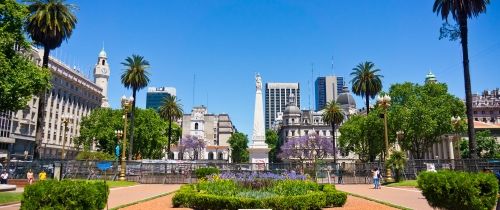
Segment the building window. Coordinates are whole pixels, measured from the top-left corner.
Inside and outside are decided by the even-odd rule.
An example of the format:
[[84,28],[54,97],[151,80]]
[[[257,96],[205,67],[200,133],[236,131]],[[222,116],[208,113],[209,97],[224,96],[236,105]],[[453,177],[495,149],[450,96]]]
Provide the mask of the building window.
[[214,134],[214,138],[217,138],[217,134]]
[[323,136],[326,136],[326,130],[323,130]]
[[105,65],[105,60],[102,60],[102,65]]
[[198,123],[195,123],[195,130],[198,130]]
[[214,159],[214,155],[213,152],[209,152],[208,155],[208,160],[213,160]]
[[292,132],[292,136],[295,136],[295,131],[290,131]]
[[223,154],[224,153],[220,152],[218,154],[218,160],[222,160],[223,158]]

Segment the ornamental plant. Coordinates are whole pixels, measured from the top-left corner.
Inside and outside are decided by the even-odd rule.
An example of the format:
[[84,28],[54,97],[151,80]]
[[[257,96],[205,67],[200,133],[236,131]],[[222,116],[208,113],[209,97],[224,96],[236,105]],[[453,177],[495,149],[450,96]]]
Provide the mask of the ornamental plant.
[[458,172],[443,170],[445,171],[431,172],[426,172],[419,174],[417,182],[419,187],[426,198],[430,206],[435,208],[452,209],[467,209],[472,210],[489,209],[493,209],[497,201],[498,187],[498,182],[495,176],[490,173],[478,173]]

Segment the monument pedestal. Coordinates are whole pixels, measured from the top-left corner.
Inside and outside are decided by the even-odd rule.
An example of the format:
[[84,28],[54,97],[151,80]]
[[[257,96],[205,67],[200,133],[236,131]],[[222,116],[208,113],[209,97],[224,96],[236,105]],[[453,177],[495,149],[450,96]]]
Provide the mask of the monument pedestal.
[[251,145],[248,149],[250,158],[250,162],[252,165],[252,170],[260,171],[264,170],[268,170],[270,168],[268,167],[269,161],[268,154],[270,150],[271,149],[266,146],[268,145],[261,146],[257,146]]

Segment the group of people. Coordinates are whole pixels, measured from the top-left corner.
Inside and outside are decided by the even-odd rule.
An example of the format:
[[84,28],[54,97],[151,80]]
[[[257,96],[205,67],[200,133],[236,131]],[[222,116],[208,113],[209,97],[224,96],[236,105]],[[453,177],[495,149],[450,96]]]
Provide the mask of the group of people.
[[382,176],[379,169],[376,167],[372,170],[371,171],[373,180],[374,188],[375,189],[381,189],[380,186],[380,181],[382,178]]
[[[34,174],[32,170],[30,169],[29,169],[26,176],[28,180],[28,183],[31,185],[33,183],[34,179]],[[46,180],[47,175],[45,171],[43,169],[38,175],[39,180],[42,181]]]

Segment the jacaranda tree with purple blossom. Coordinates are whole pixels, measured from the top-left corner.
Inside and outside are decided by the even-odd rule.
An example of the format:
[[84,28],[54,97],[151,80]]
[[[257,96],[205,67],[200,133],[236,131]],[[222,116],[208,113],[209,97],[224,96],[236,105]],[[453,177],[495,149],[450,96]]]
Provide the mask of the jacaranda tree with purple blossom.
[[318,159],[319,160],[323,159],[329,156],[333,156],[334,151],[331,138],[324,137],[317,134],[312,135],[307,135],[296,138],[291,138],[280,147],[281,153],[280,151],[279,157],[282,159],[286,159],[292,161],[300,161],[302,164],[306,161],[315,163]]
[[183,154],[187,153],[189,155],[189,159],[193,160],[194,159],[198,159],[198,157],[202,155],[201,154],[202,150],[206,147],[204,140],[192,135],[188,135],[183,138],[182,139],[178,146],[179,150],[179,152]]

